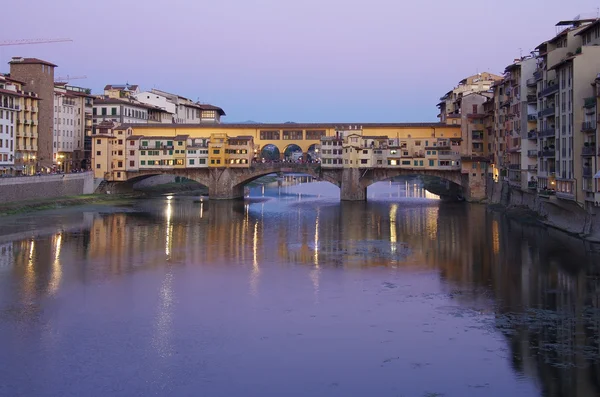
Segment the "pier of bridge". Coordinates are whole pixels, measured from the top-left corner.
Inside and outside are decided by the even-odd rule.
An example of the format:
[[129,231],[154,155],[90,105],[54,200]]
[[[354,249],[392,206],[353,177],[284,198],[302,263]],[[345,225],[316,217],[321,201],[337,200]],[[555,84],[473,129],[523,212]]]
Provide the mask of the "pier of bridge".
[[210,199],[224,200],[242,198],[244,194],[244,186],[252,181],[269,174],[280,173],[300,173],[309,175],[319,180],[330,182],[340,188],[340,199],[346,201],[364,201],[367,197],[367,189],[371,184],[403,175],[427,175],[437,177],[458,185],[462,187],[463,195],[467,201],[479,201],[485,198],[485,178],[484,173],[470,173],[456,169],[438,169],[376,168],[324,168],[319,164],[275,162],[277,163],[256,163],[247,168],[181,168],[144,170],[127,172],[127,182],[115,182],[116,186],[132,188],[133,184],[143,179],[154,176],[168,174],[187,178],[198,182],[208,188]]

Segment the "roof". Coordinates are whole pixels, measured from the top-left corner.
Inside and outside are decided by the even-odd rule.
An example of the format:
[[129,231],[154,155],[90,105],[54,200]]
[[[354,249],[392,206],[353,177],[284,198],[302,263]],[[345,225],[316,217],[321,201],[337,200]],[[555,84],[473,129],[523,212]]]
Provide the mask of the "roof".
[[198,103],[195,105],[198,105],[201,110],[213,110],[218,112],[220,114],[218,115],[224,116],[226,115],[223,109],[219,107],[209,104],[202,104]]
[[184,141],[188,139],[189,137],[189,135],[178,135],[174,137],[174,140],[177,141]]
[[138,85],[121,84],[115,85],[114,85],[109,84],[104,87],[104,90],[113,90],[111,89],[123,90],[128,89],[126,90],[134,91],[138,89]]
[[595,21],[589,24],[584,27],[579,31],[576,34],[575,32],[576,37],[577,35],[581,35],[585,33],[589,30],[599,25],[600,25],[600,19],[596,19]]
[[14,91],[4,89],[0,89],[0,93],[11,95],[14,96],[23,97],[26,96],[21,93]]
[[23,85],[27,85],[26,84],[25,82],[11,77],[10,74],[0,74],[0,77],[3,77],[5,80]]
[[31,58],[13,57],[9,63],[10,64],[40,64],[49,66],[53,67],[57,67],[57,65],[51,63],[37,58]]
[[125,139],[130,140],[138,140],[144,137],[140,135],[132,135],[128,137]]
[[157,110],[161,109],[161,108],[151,105],[146,104],[141,102],[134,102],[130,100],[126,99],[110,98],[101,98],[103,97],[94,99],[94,105],[111,104],[118,104],[135,106],[148,109]]
[[[364,128],[447,128],[451,129],[460,127],[456,125],[448,125],[444,123],[436,122],[426,122],[420,123],[415,123],[326,123],[300,123],[294,124],[294,129],[312,129],[337,128],[341,129],[351,125],[360,125]],[[290,124],[280,123],[254,123],[250,124],[222,123],[217,124],[172,124],[173,128],[182,129],[189,128],[212,129],[214,130],[232,128],[249,129],[275,129],[286,130],[290,128]],[[136,128],[165,128],[165,124],[129,124],[129,126]]]
[[517,68],[520,68],[521,66],[521,65],[520,61],[507,66],[505,69],[505,72],[507,72]]

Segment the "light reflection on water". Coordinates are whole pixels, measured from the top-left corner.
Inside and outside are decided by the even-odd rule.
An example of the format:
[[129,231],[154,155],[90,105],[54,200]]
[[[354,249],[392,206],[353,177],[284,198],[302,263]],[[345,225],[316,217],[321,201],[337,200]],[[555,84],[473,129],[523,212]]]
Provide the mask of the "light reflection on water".
[[[250,199],[244,202],[216,202],[181,196],[136,202],[127,212],[109,214],[69,212],[6,221],[12,237],[0,241],[0,338],[4,343],[0,395],[157,395],[418,396],[439,392],[447,396],[590,396],[599,394],[598,340],[600,291],[596,266],[598,257],[588,253],[590,246],[552,231],[517,224],[478,206],[444,203],[428,195],[412,181],[379,184],[370,189],[367,203],[340,203],[336,186],[293,177],[250,189]],[[52,233],[34,237],[21,225],[39,225]]]

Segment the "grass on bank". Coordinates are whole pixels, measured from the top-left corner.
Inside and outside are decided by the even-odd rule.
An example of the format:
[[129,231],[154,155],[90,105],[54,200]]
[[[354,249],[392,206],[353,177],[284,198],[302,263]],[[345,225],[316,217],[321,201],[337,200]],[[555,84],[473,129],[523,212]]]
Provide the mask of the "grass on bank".
[[61,208],[80,205],[99,204],[111,204],[109,205],[125,204],[136,195],[117,195],[95,194],[83,195],[62,197],[39,199],[5,203],[0,203],[0,216],[22,214],[37,211]]

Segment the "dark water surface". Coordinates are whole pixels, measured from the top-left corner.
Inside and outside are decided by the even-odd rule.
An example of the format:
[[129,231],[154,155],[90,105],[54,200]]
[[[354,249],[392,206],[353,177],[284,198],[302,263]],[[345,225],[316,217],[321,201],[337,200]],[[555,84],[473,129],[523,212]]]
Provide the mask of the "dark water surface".
[[600,303],[599,258],[588,244],[553,231],[519,224],[477,205],[441,203],[411,183],[379,184],[371,189],[367,203],[340,203],[338,189],[325,183],[295,184],[307,180],[298,178],[251,189],[251,200],[240,202],[201,202],[195,197],[172,196],[137,202],[122,213],[100,208],[63,210],[0,220],[0,396],[406,396],[600,396]]

